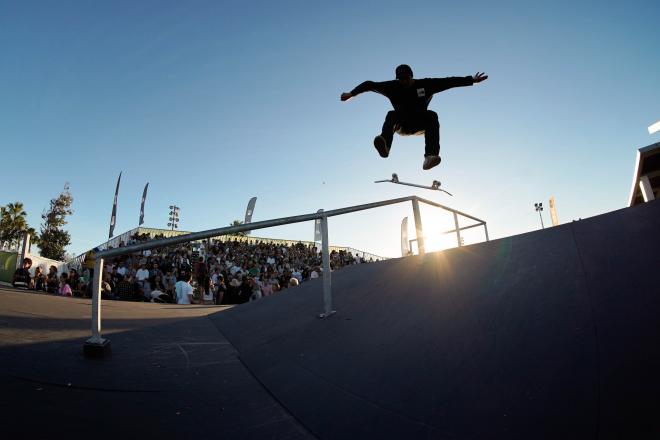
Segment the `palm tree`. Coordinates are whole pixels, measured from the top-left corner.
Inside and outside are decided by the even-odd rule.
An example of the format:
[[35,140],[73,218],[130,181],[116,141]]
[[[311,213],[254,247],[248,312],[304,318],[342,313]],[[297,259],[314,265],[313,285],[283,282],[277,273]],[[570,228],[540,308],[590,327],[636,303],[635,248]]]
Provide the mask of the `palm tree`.
[[[237,219],[228,225],[231,227],[234,226],[239,226],[244,224],[244,222]],[[239,232],[234,235],[242,236],[246,236],[251,234],[249,233],[252,231],[242,231],[244,232]]]
[[0,242],[4,245],[12,246],[19,243],[25,232],[27,232],[29,227],[25,217],[27,215],[22,202],[15,202],[13,203],[9,203],[4,207],[0,207]]

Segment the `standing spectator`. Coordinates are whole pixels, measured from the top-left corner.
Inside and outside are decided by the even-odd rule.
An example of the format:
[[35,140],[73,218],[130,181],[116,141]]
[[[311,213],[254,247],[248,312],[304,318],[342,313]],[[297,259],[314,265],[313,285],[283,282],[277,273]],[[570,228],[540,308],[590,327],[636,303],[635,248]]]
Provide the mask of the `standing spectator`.
[[195,265],[195,276],[197,283],[197,285],[200,291],[200,296],[203,298],[209,292],[210,282],[208,270],[203,256],[200,256],[197,263]]
[[191,276],[190,272],[185,272],[179,279],[175,286],[177,304],[194,304],[193,293],[193,289],[190,284]]

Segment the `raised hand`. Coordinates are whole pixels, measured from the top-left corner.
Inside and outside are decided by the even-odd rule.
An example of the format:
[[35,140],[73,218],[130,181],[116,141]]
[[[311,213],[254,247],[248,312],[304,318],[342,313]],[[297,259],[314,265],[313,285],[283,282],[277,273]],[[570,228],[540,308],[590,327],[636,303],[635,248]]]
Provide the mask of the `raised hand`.
[[484,72],[477,72],[474,76],[473,74],[474,83],[479,83],[489,78],[488,77]]

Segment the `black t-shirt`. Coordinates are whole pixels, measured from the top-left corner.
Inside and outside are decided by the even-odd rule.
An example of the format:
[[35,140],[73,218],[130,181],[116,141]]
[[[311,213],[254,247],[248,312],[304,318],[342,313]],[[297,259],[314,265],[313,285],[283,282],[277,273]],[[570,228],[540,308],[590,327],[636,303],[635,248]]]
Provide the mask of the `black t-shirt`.
[[23,280],[30,279],[30,275],[29,270],[22,267],[15,270],[15,278]]

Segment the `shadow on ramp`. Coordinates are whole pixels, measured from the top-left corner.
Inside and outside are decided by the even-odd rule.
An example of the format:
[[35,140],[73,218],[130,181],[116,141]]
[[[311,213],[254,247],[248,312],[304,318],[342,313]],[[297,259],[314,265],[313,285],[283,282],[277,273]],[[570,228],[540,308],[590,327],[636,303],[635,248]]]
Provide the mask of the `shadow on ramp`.
[[657,274],[660,243],[660,202],[653,202],[553,228],[443,252],[351,267],[333,274],[334,305],[339,313],[322,321],[315,317],[322,308],[321,280],[310,281],[290,292],[249,304],[210,317],[238,350],[242,361],[281,403],[319,438],[657,438],[660,433],[659,411],[660,327],[660,291]]

